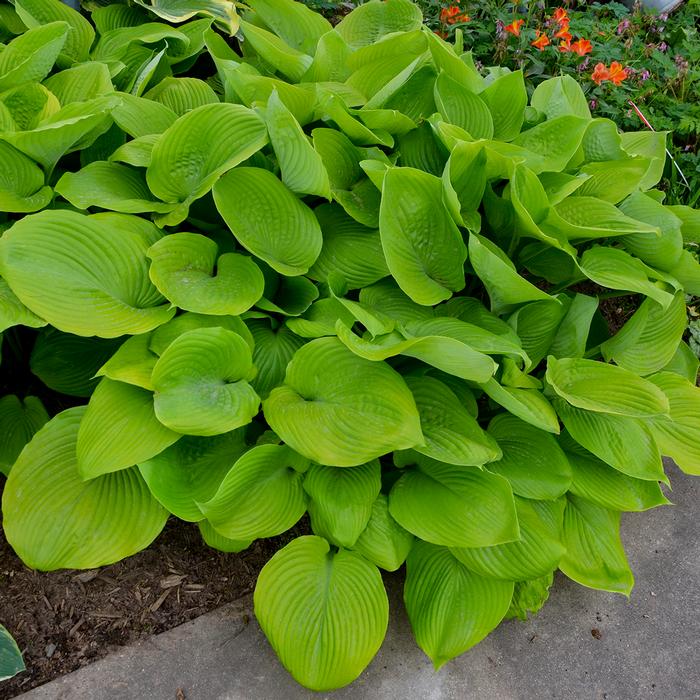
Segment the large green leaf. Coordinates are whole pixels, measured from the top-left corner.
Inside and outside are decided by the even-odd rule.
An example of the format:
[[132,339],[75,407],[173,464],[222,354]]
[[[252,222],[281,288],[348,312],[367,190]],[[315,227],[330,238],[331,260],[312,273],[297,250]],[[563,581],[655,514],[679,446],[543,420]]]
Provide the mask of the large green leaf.
[[576,496],[570,496],[564,513],[563,540],[566,550],[558,566],[565,575],[584,586],[629,595],[634,584],[634,579],[628,564],[619,533],[620,513],[594,504]]
[[366,527],[355,543],[353,549],[379,567],[388,571],[395,571],[403,564],[411,549],[415,540],[414,536],[398,524],[390,514],[388,498],[385,494],[379,494],[372,505],[371,515]]
[[17,644],[5,627],[0,624],[0,681],[8,679],[25,670],[25,665],[20,651]]
[[502,453],[496,441],[488,434],[483,431],[476,421],[461,404],[457,396],[444,384],[438,380],[427,376],[421,377],[406,377],[406,382],[414,397],[421,421],[421,427],[425,441],[425,446],[415,446],[418,452],[439,461],[457,465],[477,466],[499,459]]
[[435,83],[434,97],[437,108],[445,120],[465,130],[473,139],[491,139],[494,134],[494,126],[491,113],[485,101],[443,71],[438,77]]
[[3,492],[2,506],[4,531],[8,541],[26,564],[32,568],[48,571],[63,568],[91,569],[113,563],[133,554],[148,546],[162,530],[168,514],[152,496],[137,469],[131,468],[83,482],[76,461],[76,442],[80,423],[86,409],[78,406],[58,414],[37,433],[14,466]]
[[[629,511],[643,511],[651,508],[670,503],[661,490],[658,482],[634,478],[617,471],[577,445],[563,443],[571,467],[572,475],[570,490],[572,494],[612,510]],[[574,443],[570,438],[567,442]]]
[[89,21],[74,9],[59,0],[15,0],[15,9],[19,17],[29,29],[55,22],[67,22],[70,28],[61,51],[63,59],[59,59],[59,66],[63,63],[83,62],[88,60],[89,51],[95,36],[94,30]]
[[239,21],[234,0],[134,0],[140,5],[169,22],[179,23],[201,14],[211,17],[232,35],[238,30]]
[[28,157],[5,142],[0,141],[0,156],[3,166],[0,170],[0,211],[20,213],[34,212],[47,206],[51,200],[52,196],[51,188],[44,185],[44,175],[39,167]]
[[147,332],[170,319],[174,314],[148,278],[146,251],[160,236],[156,228],[144,220],[120,215],[101,215],[89,217],[70,211],[45,211],[20,219],[0,240],[0,272],[20,300],[33,312],[60,330],[78,335],[109,337]]
[[197,504],[208,501],[214,496],[222,481],[238,458],[247,450],[242,429],[211,437],[184,437],[174,444],[157,455],[137,465],[152,494],[167,510],[183,520],[195,522],[203,520],[205,516]]
[[573,406],[560,399],[555,399],[555,408],[567,430],[577,442],[610,466],[632,477],[655,481],[667,481],[663,468],[661,456],[648,422],[629,417],[584,410]]
[[342,20],[336,28],[339,33],[351,47],[355,49],[375,43],[386,35],[395,32],[406,32],[420,28],[422,20],[422,16],[418,7],[408,0],[389,0],[385,2],[369,2],[357,7]]
[[556,412],[545,396],[537,389],[511,387],[500,384],[493,378],[480,386],[493,401],[505,408],[511,413],[527,423],[547,432],[558,434],[560,429]]
[[283,183],[295,193],[316,195],[330,200],[331,196],[329,177],[322,160],[290,110],[285,105],[275,89],[268,100],[265,112],[265,119],[271,143],[279,164]]
[[159,356],[150,349],[151,333],[130,337],[112,353],[106,353],[105,362],[100,362],[97,370],[94,374],[95,377],[107,377],[113,380],[122,382],[146,389],[150,391],[155,391],[151,380],[153,369]]
[[389,500],[390,513],[395,520],[407,530],[423,540],[437,544],[456,547],[482,547],[518,540],[519,532],[512,491],[506,479],[474,467],[454,466],[421,457],[417,466],[406,470],[391,490]]
[[404,589],[404,601],[416,642],[431,659],[436,670],[452,659],[478,643],[498,625],[508,611],[513,593],[513,582],[480,576],[471,571],[453,556],[448,549],[417,541],[408,557],[406,581]]
[[670,403],[670,419],[659,418],[651,422],[652,432],[662,454],[670,456],[682,470],[690,474],[700,475],[700,391],[697,387],[695,381],[691,382],[677,374],[664,371],[651,377],[651,381],[664,392]]
[[260,400],[248,381],[254,377],[251,348],[239,334],[223,328],[212,327],[188,331],[176,338],[162,354],[153,369],[152,380],[155,391],[154,401],[155,413],[160,423],[180,433],[205,436],[216,435],[230,431],[249,423],[258,412]]
[[489,423],[488,432],[497,442],[503,453],[502,459],[488,463],[488,470],[504,477],[509,481],[514,493],[525,498],[542,499],[554,499],[565,493],[570,487],[572,475],[571,468],[565,455],[552,435],[508,413],[500,413]]
[[176,306],[192,312],[215,315],[238,315],[251,308],[262,296],[264,288],[263,274],[250,257],[234,253],[218,254],[218,247],[215,241],[197,233],[176,233],[162,238],[148,250],[148,257],[152,260],[149,274],[152,281],[162,294]]
[[288,45],[309,55],[313,55],[316,51],[317,43],[323,35],[332,30],[332,26],[327,19],[303,4],[292,0],[250,0],[247,4],[268,27],[285,41]]
[[312,57],[293,48],[273,33],[252,23],[241,21],[241,30],[245,41],[244,48],[247,55],[251,48],[263,61],[292,82],[299,82],[310,67],[313,61]]
[[257,394],[263,399],[267,398],[271,390],[283,383],[287,366],[297,350],[304,344],[305,340],[290,330],[287,325],[277,326],[273,319],[262,318],[248,320],[247,325],[255,341],[255,346],[253,352],[253,362],[257,370],[257,374],[251,383]]
[[667,397],[655,385],[632,372],[617,366],[580,358],[563,358],[558,360],[550,355],[547,364],[546,379],[558,395],[572,405],[585,410],[624,416],[646,418],[670,413]]
[[0,473],[8,475],[12,466],[22,450],[32,437],[49,419],[48,415],[40,399],[34,396],[28,396],[22,400],[12,394],[8,394],[0,398],[0,433],[3,437],[0,447]]
[[519,581],[538,578],[557,568],[565,549],[561,541],[561,530],[565,499],[554,501],[538,501],[516,498],[515,502],[521,538],[517,541],[484,548],[454,548],[450,550],[456,558],[474,572],[484,576],[508,580]]
[[572,115],[564,115],[554,117],[523,132],[512,142],[538,155],[539,168],[533,162],[530,166],[537,173],[545,171],[562,171],[581,145],[585,131],[590,123],[588,119]]
[[355,355],[335,338],[320,338],[305,345],[297,351],[287,368],[285,383],[273,390],[263,404],[264,415],[273,430],[295,450],[319,463],[337,466],[357,466],[396,449],[409,448],[423,442],[419,417],[412,394],[399,374],[384,363],[366,360]]
[[123,338],[104,339],[91,337],[84,337],[63,333],[51,327],[47,327],[39,333],[32,349],[30,360],[31,371],[48,387],[54,391],[72,396],[87,397],[91,395],[100,380],[95,375],[100,368],[121,346]]
[[21,325],[34,328],[39,328],[46,325],[46,321],[40,318],[30,311],[17,297],[10,288],[5,280],[0,277],[0,333],[5,330],[14,326]]
[[687,326],[687,316],[684,293],[677,292],[669,308],[665,309],[651,298],[645,300],[615,336],[601,344],[601,350],[606,360],[614,360],[616,364],[637,374],[645,376],[660,370],[668,364],[674,356]]
[[77,442],[77,467],[82,478],[89,479],[111,472],[125,469],[155,456],[178,440],[180,435],[162,425],[155,417],[152,394],[136,386],[104,378],[93,393],[80,426]]
[[254,595],[255,613],[259,623],[283,664],[298,682],[313,690],[324,691],[344,686],[353,681],[369,663],[380,647],[385,635],[388,622],[389,605],[381,577],[376,567],[354,552],[343,550],[331,553],[329,543],[318,536],[299,537],[276,553],[260,572]]
[[[267,133],[263,120],[251,110],[241,105],[229,104],[209,104],[200,107],[182,116],[164,132],[153,148],[152,161],[147,170],[147,181],[152,193],[164,201],[175,203],[188,203],[206,194],[222,174],[258,151],[267,143]],[[217,139],[203,139],[201,134],[217,134]]]
[[565,115],[571,115],[590,120],[590,112],[587,99],[578,81],[570,75],[561,75],[541,82],[535,89],[531,98],[531,106],[545,114],[548,120]]
[[127,166],[112,162],[96,161],[74,173],[66,172],[55,186],[57,193],[80,210],[95,207],[125,213],[137,213],[152,212],[167,213],[173,209],[173,205],[153,200],[142,172]]
[[525,109],[527,105],[527,94],[522,71],[515,71],[506,73],[491,83],[480,95],[488,107],[493,121],[493,138],[505,141],[510,141],[517,137],[523,125]]
[[308,462],[285,445],[266,444],[257,446],[242,455],[229,470],[210,499],[196,504],[216,531],[230,539],[247,540],[278,535],[292,527],[302,516],[306,510],[307,500],[302,484],[304,471],[308,468]]
[[378,459],[366,464],[355,467],[344,468],[313,465],[306,474],[304,481],[304,489],[310,498],[308,508],[313,532],[339,547],[353,548],[358,538],[368,524],[373,511],[373,505],[379,494],[381,486],[381,471]]
[[499,313],[529,301],[546,300],[552,300],[550,296],[519,275],[510,259],[491,241],[472,232],[469,236],[469,251],[470,261],[476,273],[483,283],[487,290],[491,301],[491,310],[495,313]]
[[380,212],[380,235],[388,268],[403,291],[417,303],[425,305],[432,305],[448,299],[454,291],[460,291],[464,286],[464,262],[468,254],[459,231],[442,203],[442,188],[440,179],[413,168],[392,168],[385,177]]
[[389,275],[378,231],[364,226],[346,214],[342,208],[335,204],[322,204],[314,209],[314,213],[319,222],[323,237],[323,246],[318,257],[309,271],[309,277],[326,282],[333,273],[341,276],[350,289],[365,287]]
[[281,274],[291,276],[305,274],[318,258],[322,245],[321,229],[311,209],[302,202],[275,176],[267,170],[251,167],[241,167],[233,169],[215,184],[213,194],[217,209],[240,244]]
[[52,68],[67,39],[70,28],[69,23],[62,21],[57,21],[30,29],[8,43],[0,55],[0,92],[4,91],[30,81],[41,81],[48,75]]

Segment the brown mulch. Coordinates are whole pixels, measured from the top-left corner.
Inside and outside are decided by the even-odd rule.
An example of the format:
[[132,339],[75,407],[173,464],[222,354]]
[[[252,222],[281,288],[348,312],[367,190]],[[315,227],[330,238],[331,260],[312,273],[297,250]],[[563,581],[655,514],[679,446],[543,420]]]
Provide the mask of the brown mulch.
[[0,620],[15,637],[24,655],[27,670],[13,679],[0,683],[0,700],[5,700],[88,664],[122,646],[186,622],[252,591],[259,571],[280,546],[306,530],[303,522],[284,536],[255,542],[241,554],[227,554],[208,548],[202,541],[196,525],[172,519],[150,548],[124,561],[92,571],[66,571],[39,573],[26,568],[8,545],[0,528]]

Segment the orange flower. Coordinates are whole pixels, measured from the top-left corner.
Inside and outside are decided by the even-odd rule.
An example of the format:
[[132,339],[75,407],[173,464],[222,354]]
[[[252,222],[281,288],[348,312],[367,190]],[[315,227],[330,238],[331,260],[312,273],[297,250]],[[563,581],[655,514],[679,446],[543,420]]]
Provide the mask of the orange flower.
[[550,44],[550,41],[546,34],[543,33],[539,30],[535,30],[537,31],[537,35],[535,40],[531,42],[531,45],[536,47],[540,51],[544,50],[544,48]]
[[553,15],[553,19],[558,23],[562,24],[564,23],[568,23],[569,21],[568,13],[566,9],[560,7],[556,9]]
[[504,27],[505,31],[510,33],[517,37],[520,36],[520,28],[524,23],[524,19],[518,19],[509,24]]
[[611,62],[609,70],[609,79],[616,85],[620,85],[628,76],[626,69],[622,65],[617,62]]
[[559,51],[564,53],[573,51],[572,50],[571,39],[565,39],[564,41],[560,42],[559,49]]
[[434,30],[434,33],[443,39],[447,39],[448,37],[448,31]]
[[569,27],[568,23],[561,25],[561,28],[554,33],[554,38],[558,38],[570,42],[573,37],[569,31]]
[[466,13],[462,13],[459,7],[455,5],[448,8],[442,8],[440,15],[440,21],[449,24],[454,24],[460,22],[466,22],[470,21],[470,17]]
[[592,51],[592,46],[590,41],[586,39],[580,38],[571,45],[571,50],[580,56],[584,56]]
[[610,79],[610,74],[608,69],[604,64],[599,62],[595,66],[591,76],[591,78],[598,86],[604,81]]

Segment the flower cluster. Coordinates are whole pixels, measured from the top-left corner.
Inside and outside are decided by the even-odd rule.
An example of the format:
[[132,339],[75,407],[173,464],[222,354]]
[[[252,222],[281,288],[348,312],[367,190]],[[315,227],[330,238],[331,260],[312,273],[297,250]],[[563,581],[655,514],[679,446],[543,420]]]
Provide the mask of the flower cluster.
[[[574,53],[580,56],[584,56],[592,51],[592,45],[589,39],[579,38],[575,41],[570,29],[570,20],[567,10],[560,7],[555,10],[548,24],[552,27],[551,38],[549,34],[541,29],[536,29],[536,37],[530,44],[541,51],[551,44],[553,40],[559,40],[558,50],[563,53]],[[504,26],[504,31],[518,37],[524,23],[524,19],[518,19]]]
[[622,66],[618,61],[612,61],[609,67],[606,67],[604,63],[600,62],[596,64],[590,78],[598,85],[605,81],[609,81],[616,85],[620,85],[628,76],[628,70]]
[[469,22],[470,18],[458,5],[454,5],[447,8],[443,8],[440,13],[440,21],[444,24],[454,25],[453,24]]

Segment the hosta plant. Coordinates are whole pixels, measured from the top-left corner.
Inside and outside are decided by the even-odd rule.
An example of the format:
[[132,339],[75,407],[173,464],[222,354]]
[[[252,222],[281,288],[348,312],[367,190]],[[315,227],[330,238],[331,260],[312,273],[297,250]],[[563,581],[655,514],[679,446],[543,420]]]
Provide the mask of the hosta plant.
[[[583,92],[571,77],[549,79],[528,96],[521,72],[476,67],[466,46],[447,43],[422,26],[421,13],[409,0],[370,1],[335,26],[293,0],[250,0],[240,16],[228,1],[84,2],[82,15],[55,0],[17,0],[0,13],[5,44],[0,54],[0,275],[0,323],[6,334],[4,367],[28,366],[34,378],[1,399],[4,528],[8,541],[29,566],[42,570],[101,567],[148,547],[171,516],[199,525],[205,543],[231,553],[290,529],[308,513],[311,533],[284,546],[262,570],[255,593],[256,618],[285,666],[300,683],[319,691],[348,684],[361,673],[383,642],[389,610],[381,573],[405,567],[404,601],[417,643],[438,667],[478,643],[506,617],[525,616],[543,605],[556,570],[585,586],[629,595],[634,580],[619,537],[620,513],[665,505],[663,454],[689,473],[700,474],[700,394],[695,386],[698,362],[686,343],[686,295],[700,294],[700,267],[686,245],[700,240],[700,214],[687,206],[665,206],[656,185],[664,168],[664,132],[619,133],[612,121],[591,118]],[[600,307],[616,296],[636,309],[620,328],[610,328]]]

